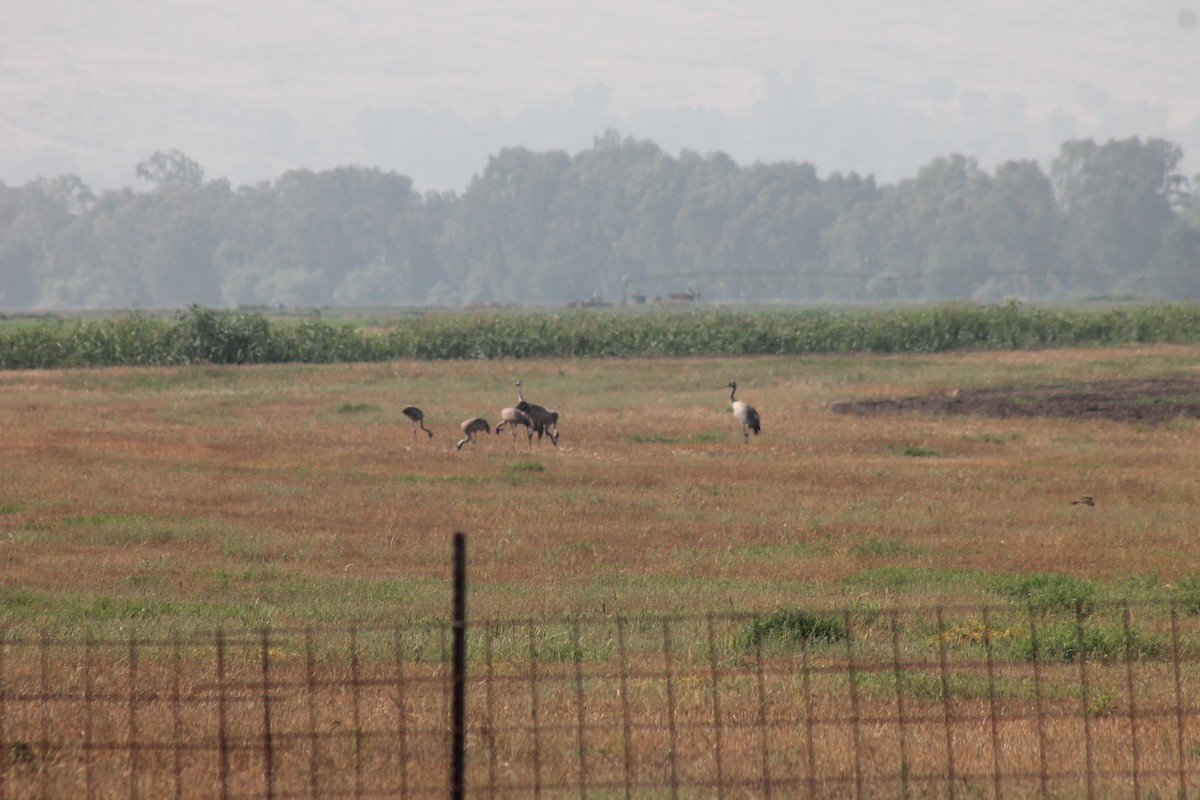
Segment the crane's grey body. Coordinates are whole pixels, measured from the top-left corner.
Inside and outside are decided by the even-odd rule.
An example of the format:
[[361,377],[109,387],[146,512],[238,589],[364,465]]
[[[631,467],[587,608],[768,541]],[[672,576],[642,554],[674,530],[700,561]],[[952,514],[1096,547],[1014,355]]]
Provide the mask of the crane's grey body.
[[[533,422],[540,441],[543,433],[550,437],[552,443],[556,446],[558,437],[557,423],[558,419],[558,412],[550,410],[542,406],[525,401],[523,397],[522,381],[518,380],[514,385],[518,387],[518,402],[516,409],[526,414]],[[553,426],[553,431],[549,430]]]
[[532,419],[524,412],[514,407],[509,407],[501,410],[501,421],[495,425],[495,432],[498,436],[505,426],[508,426],[515,445],[516,438],[516,428],[523,425],[527,430],[528,443],[531,447],[533,434],[536,426]]
[[466,437],[456,443],[456,449],[461,450],[462,446],[470,441],[472,451],[474,450],[476,442],[475,435],[480,432],[490,433],[491,429],[489,424],[485,419],[476,417],[466,420],[459,425]]
[[431,439],[433,432],[425,427],[423,423],[424,415],[423,411],[414,405],[405,406],[401,411],[402,414],[413,422],[413,438],[416,438],[417,427],[420,426],[421,430],[425,431]]
[[731,381],[728,385],[731,390],[730,400],[733,414],[742,426],[744,442],[748,444],[750,430],[757,436],[761,430],[761,423],[758,411],[752,406],[735,398],[737,387],[736,381]]

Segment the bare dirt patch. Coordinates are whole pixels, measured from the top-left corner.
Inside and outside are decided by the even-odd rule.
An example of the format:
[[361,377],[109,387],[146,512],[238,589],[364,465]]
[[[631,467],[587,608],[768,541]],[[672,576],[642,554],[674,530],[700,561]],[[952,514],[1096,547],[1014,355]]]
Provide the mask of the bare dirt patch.
[[898,398],[839,402],[832,407],[836,412],[863,416],[910,412],[955,415],[981,415],[995,417],[1058,417],[1158,424],[1181,418],[1200,418],[1200,375],[1180,375],[1158,378],[1106,379],[1080,383],[967,389]]

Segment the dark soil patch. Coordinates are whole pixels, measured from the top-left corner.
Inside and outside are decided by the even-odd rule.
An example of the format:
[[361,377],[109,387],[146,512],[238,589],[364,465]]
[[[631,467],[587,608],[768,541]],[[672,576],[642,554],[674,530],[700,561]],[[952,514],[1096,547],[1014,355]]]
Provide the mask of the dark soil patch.
[[967,414],[1000,417],[1035,417],[1046,416],[1151,423],[1160,423],[1180,418],[1200,418],[1200,375],[1188,375],[1162,378],[1109,379],[1077,384],[1039,385],[1003,388],[964,389],[954,392],[890,399],[840,402],[832,407],[837,412],[864,416],[892,413],[914,412],[930,414]]

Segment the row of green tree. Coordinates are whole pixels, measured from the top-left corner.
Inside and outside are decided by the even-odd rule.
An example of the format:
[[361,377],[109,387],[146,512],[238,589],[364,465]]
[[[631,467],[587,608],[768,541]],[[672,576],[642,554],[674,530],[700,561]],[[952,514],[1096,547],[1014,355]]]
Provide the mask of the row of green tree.
[[151,189],[94,192],[73,174],[0,189],[0,309],[376,305],[553,304],[596,297],[613,302],[680,293],[715,301],[800,303],[972,299],[1071,300],[1090,297],[1200,297],[1200,183],[1181,175],[1182,149],[1166,140],[1068,141],[1046,173],[1036,161],[1006,161],[990,173],[962,154],[934,160],[913,177],[888,186],[854,173],[820,177],[812,164],[787,162],[741,166],[722,153],[666,155],[657,145],[608,132],[579,154],[502,149],[463,192],[417,192],[408,176],[362,167],[290,171],[272,182],[234,188],[225,179],[205,180],[204,168],[176,150],[156,153],[134,171]]

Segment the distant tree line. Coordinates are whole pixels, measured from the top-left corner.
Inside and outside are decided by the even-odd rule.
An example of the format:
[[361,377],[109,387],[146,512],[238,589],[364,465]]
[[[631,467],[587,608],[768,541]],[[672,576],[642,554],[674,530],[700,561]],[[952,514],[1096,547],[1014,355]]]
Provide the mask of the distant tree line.
[[887,186],[853,173],[819,177],[814,165],[789,162],[740,166],[723,153],[668,155],[652,143],[608,132],[579,154],[502,149],[463,192],[417,192],[408,177],[367,167],[290,171],[271,182],[234,188],[224,179],[206,180],[203,168],[178,150],[158,152],[134,170],[153,189],[93,192],[74,174],[41,179],[16,188],[0,183],[0,309],[400,305],[555,304],[598,297],[613,303],[682,292],[715,301],[818,303],[969,300],[1069,300],[1105,297],[1200,298],[1200,183],[1181,176],[1182,149],[1164,140],[1067,141],[1047,173],[1034,161],[1006,161],[990,173],[962,154],[936,159],[908,179]]

